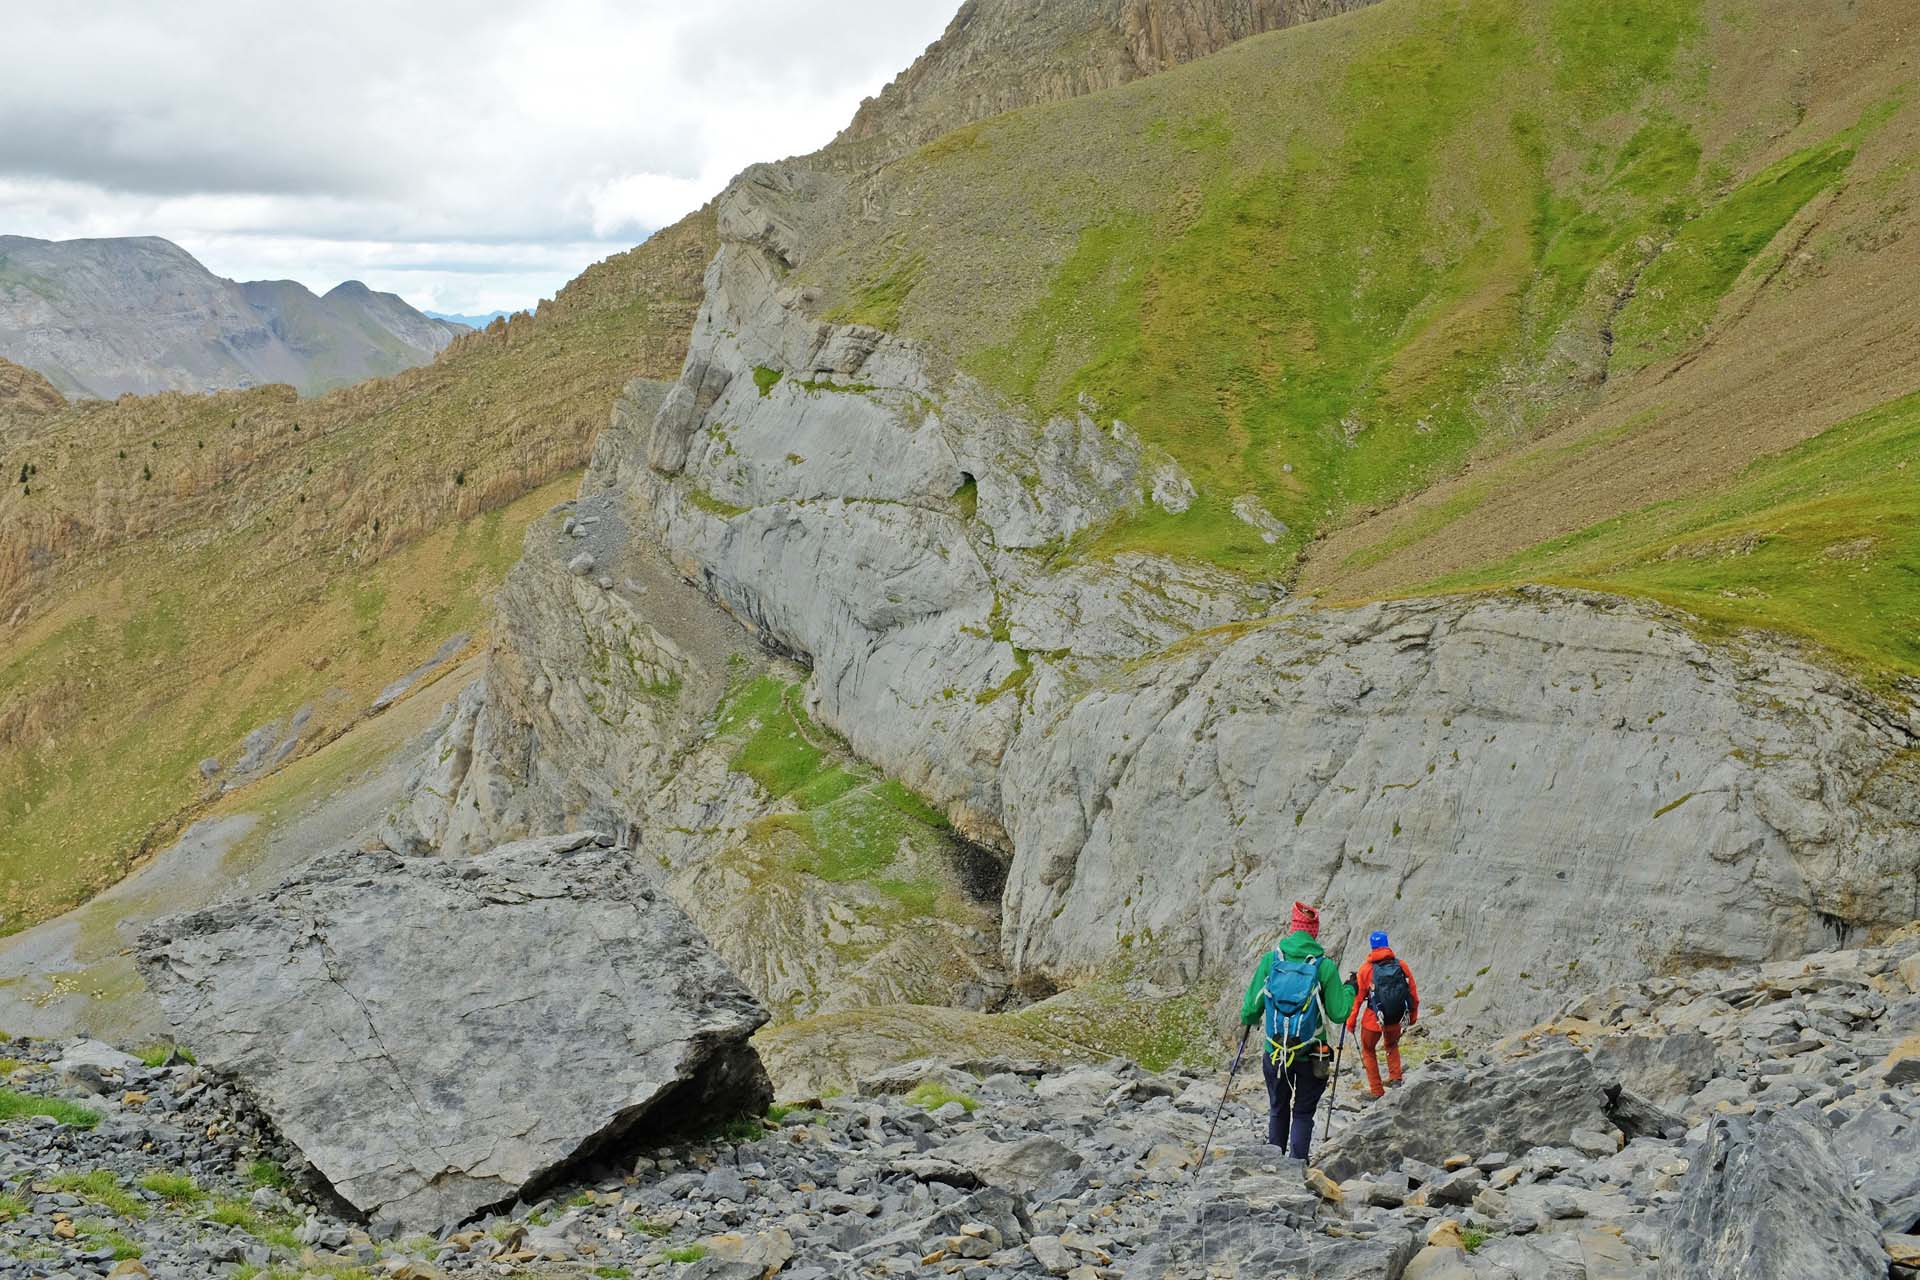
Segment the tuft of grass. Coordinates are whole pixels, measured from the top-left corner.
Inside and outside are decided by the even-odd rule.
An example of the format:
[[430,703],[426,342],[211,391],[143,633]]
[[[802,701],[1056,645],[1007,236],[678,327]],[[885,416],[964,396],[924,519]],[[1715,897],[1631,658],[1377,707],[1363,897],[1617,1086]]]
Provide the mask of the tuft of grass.
[[153,1170],[141,1176],[138,1183],[140,1187],[158,1196],[169,1204],[177,1208],[193,1205],[205,1199],[207,1194],[190,1175],[175,1171]]
[[49,1116],[63,1124],[86,1129],[94,1128],[101,1121],[98,1113],[81,1106],[60,1100],[26,1095],[10,1089],[0,1089],[0,1121],[25,1116]]
[[264,1214],[243,1200],[223,1198],[204,1214],[205,1220],[240,1230],[275,1246],[297,1251],[300,1247],[295,1230],[297,1222],[289,1216]]
[[250,1186],[257,1188],[271,1188],[285,1192],[292,1187],[292,1178],[285,1168],[276,1161],[265,1159],[257,1159],[249,1162],[245,1171],[246,1180]]
[[0,1193],[0,1222],[14,1221],[25,1218],[30,1212],[29,1204],[19,1197],[8,1193]]
[[81,1173],[61,1173],[49,1179],[49,1183],[57,1190],[72,1194],[104,1207],[120,1217],[137,1220],[148,1216],[147,1205],[131,1194],[110,1170],[99,1169]]
[[1475,1253],[1483,1246],[1488,1238],[1488,1233],[1478,1228],[1472,1227],[1463,1227],[1461,1233],[1464,1246],[1468,1253]]
[[135,1241],[108,1223],[95,1219],[79,1219],[74,1224],[79,1236],[87,1241],[91,1248],[109,1250],[115,1262],[142,1257],[142,1249]]
[[669,1248],[662,1252],[666,1260],[677,1263],[690,1263],[698,1261],[706,1256],[709,1251],[706,1245],[698,1243]]
[[756,366],[753,372],[753,379],[762,399],[768,397],[772,390],[782,379],[784,375],[782,371],[764,366]]
[[757,1141],[767,1136],[767,1130],[761,1118],[750,1114],[742,1113],[727,1118],[716,1125],[712,1132],[712,1140],[733,1143],[743,1143]]
[[905,1095],[904,1101],[927,1110],[934,1110],[951,1102],[958,1102],[969,1114],[979,1106],[977,1099],[963,1093],[956,1092],[935,1081],[925,1081]]
[[662,1238],[669,1234],[672,1229],[669,1225],[645,1219],[635,1218],[629,1222],[628,1227],[629,1232],[653,1238]]
[[197,1057],[186,1047],[170,1043],[149,1045],[139,1050],[137,1055],[149,1069],[159,1067],[176,1053],[189,1064],[197,1064]]

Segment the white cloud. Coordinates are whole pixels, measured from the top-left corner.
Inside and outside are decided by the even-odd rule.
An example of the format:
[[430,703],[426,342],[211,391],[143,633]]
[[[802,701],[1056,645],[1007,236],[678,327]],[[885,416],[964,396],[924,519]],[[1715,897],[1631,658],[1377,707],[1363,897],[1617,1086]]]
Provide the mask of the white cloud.
[[0,232],[45,237],[160,234],[183,245],[218,273],[236,278],[292,277],[320,290],[351,276],[438,310],[472,311],[531,305],[597,258],[621,250],[703,202],[748,163],[812,151],[941,30],[958,0],[434,0],[332,0],[322,7],[282,0],[212,0],[158,6],[147,0],[14,0],[6,7],[9,45],[36,51],[0,79]]

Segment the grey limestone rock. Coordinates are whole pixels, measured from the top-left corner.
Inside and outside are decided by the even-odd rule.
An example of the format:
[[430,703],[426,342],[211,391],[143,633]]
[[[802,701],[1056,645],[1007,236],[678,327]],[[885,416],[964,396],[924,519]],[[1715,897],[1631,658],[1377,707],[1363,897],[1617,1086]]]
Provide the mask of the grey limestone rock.
[[1605,1132],[1610,1126],[1605,1114],[1606,1090],[1585,1054],[1575,1048],[1552,1049],[1518,1061],[1477,1068],[1433,1067],[1411,1078],[1328,1143],[1315,1163],[1335,1181],[1386,1171],[1407,1157],[1437,1165],[1454,1153],[1517,1150],[1570,1143],[1576,1130]]
[[1689,1169],[1678,1210],[1668,1225],[1658,1275],[1663,1280],[1847,1280],[1886,1274],[1879,1226],[1836,1157],[1830,1136],[1818,1122],[1793,1112],[1781,1112],[1752,1119],[1724,1117],[1713,1122],[1704,1151]]
[[1593,1055],[1596,1068],[1604,1076],[1615,1079],[1634,1092],[1669,1110],[1678,1110],[1719,1071],[1719,1055],[1711,1039],[1697,1032],[1679,1032],[1662,1036],[1613,1036],[1596,1044]]
[[[1573,992],[1685,963],[1761,961],[1831,945],[1841,932],[1896,923],[1920,843],[1909,714],[1763,641],[1708,646],[1677,616],[1651,606],[1557,590],[1324,608],[1222,573],[1135,554],[1077,562],[1042,551],[1184,490],[1136,434],[1090,401],[1036,424],[960,373],[931,345],[821,316],[799,271],[836,205],[861,198],[848,183],[783,165],[750,170],[719,202],[721,241],[680,380],[623,396],[584,488],[758,643],[808,667],[807,712],[1007,864],[998,943],[1014,976],[1068,982],[1116,964],[1173,986],[1244,972],[1301,897],[1319,903],[1330,952],[1388,928],[1452,1031],[1526,1026]],[[471,766],[447,791],[417,796],[413,824],[471,847],[607,813],[660,788],[631,764],[686,738],[633,699],[574,698],[582,673],[620,664],[620,634],[670,630],[679,601],[598,591],[566,610],[624,617],[569,647],[511,614],[532,592],[507,588],[483,716],[472,727]],[[1698,1063],[1624,1063],[1627,1087],[1672,1111]]]
[[638,875],[629,855],[575,836],[523,842],[463,860],[346,853],[321,856],[301,876],[260,897],[162,921],[140,939],[139,968],[179,1031],[208,1066],[237,1079],[342,1198],[380,1226],[406,1230],[441,1228],[540,1187],[578,1159],[647,1125],[682,1122],[720,1107],[758,1109],[770,1095],[764,1073],[746,1039],[766,1018],[680,911]]

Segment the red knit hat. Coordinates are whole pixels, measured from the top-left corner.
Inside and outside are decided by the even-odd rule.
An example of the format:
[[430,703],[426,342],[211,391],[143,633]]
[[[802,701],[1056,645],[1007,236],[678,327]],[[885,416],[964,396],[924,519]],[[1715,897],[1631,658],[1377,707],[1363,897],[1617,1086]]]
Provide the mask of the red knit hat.
[[1319,929],[1319,917],[1316,909],[1297,901],[1293,906],[1291,925],[1292,930],[1305,932],[1312,936],[1317,937]]

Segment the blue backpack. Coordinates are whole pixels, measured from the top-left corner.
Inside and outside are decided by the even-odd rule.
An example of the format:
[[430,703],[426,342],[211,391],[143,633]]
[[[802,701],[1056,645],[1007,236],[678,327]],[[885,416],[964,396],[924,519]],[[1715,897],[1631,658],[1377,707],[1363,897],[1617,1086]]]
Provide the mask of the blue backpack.
[[1319,993],[1320,958],[1289,960],[1275,951],[1265,986],[1265,1032],[1273,1059],[1277,1063],[1290,1066],[1295,1055],[1318,1038],[1322,1021]]

